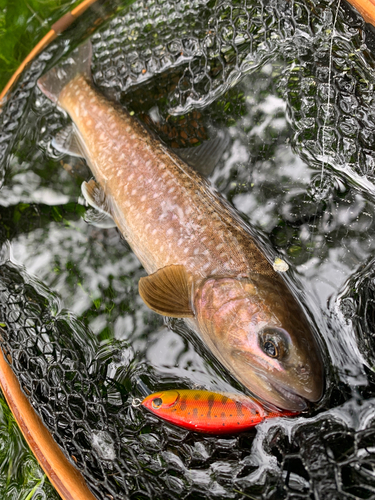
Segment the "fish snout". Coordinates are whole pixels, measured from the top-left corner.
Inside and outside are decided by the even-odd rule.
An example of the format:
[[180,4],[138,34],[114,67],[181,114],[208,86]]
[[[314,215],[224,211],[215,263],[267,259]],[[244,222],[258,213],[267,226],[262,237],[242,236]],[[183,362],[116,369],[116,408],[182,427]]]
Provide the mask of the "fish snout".
[[298,395],[310,402],[316,402],[320,400],[323,393],[324,383],[323,368],[321,363],[316,362],[313,367],[309,361],[304,363],[300,362],[294,368],[294,380],[298,382],[294,386],[294,387]]
[[320,365],[314,367],[309,363],[304,363],[300,362],[289,370],[288,377],[283,380],[274,378],[270,382],[273,392],[275,398],[274,403],[284,409],[294,411],[301,411],[306,409],[309,403],[313,403],[319,401],[322,397],[324,386],[324,380],[322,366]]

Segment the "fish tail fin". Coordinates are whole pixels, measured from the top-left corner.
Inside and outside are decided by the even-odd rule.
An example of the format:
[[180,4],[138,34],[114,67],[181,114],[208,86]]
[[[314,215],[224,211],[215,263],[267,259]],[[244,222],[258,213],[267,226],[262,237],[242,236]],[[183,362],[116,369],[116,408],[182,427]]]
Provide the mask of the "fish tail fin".
[[38,80],[38,86],[43,93],[54,102],[58,103],[59,96],[64,87],[78,74],[84,75],[89,79],[91,79],[91,70],[92,48],[91,42],[89,41],[74,50],[70,57],[61,64],[53,68]]

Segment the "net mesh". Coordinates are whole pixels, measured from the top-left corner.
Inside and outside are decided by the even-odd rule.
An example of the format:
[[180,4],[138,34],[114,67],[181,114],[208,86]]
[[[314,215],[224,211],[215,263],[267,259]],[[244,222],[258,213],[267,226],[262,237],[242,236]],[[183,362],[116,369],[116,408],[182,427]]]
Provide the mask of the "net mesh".
[[[0,242],[11,241],[12,259],[25,264],[27,269],[8,261],[6,246],[0,269],[0,344],[26,395],[69,460],[78,468],[98,498],[185,498],[339,499],[372,498],[375,494],[374,472],[373,301],[372,260],[361,266],[373,253],[374,114],[373,110],[374,40],[372,29],[344,2],[275,1],[137,2],[118,11],[104,1],[91,10],[31,64],[4,105],[0,117],[0,151],[3,188],[0,203]],[[80,197],[80,184],[89,174],[82,162],[58,156],[49,141],[69,121],[36,89],[36,80],[89,34],[99,17],[108,21],[93,34],[93,80],[102,91],[131,110],[172,147],[181,149],[205,141],[212,125],[227,129],[230,137],[229,151],[210,178],[241,213],[267,234],[276,250],[296,269],[291,285],[306,292],[305,302],[327,347],[327,393],[315,412],[293,419],[268,421],[252,431],[233,437],[202,436],[164,424],[132,403],[150,392],[165,388],[202,386],[221,390],[239,387],[179,321],[169,321],[169,330],[143,306],[137,294],[137,281],[144,273],[117,231],[88,227],[81,221],[86,209]]]

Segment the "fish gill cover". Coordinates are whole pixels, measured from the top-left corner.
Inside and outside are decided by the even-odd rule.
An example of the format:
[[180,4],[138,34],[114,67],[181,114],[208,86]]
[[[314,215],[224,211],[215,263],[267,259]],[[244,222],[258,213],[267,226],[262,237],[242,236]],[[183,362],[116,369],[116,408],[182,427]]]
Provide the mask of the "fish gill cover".
[[[0,270],[0,301],[1,345],[28,398],[70,461],[80,470],[97,498],[233,499],[370,498],[374,496],[375,425],[373,372],[374,366],[374,218],[374,39],[371,28],[344,2],[239,0],[210,2],[136,2],[129,7],[101,2],[38,56],[23,75],[0,113],[0,144],[2,187],[0,202],[0,237],[5,249]],[[169,329],[141,303],[136,286],[144,271],[115,229],[102,230],[83,223],[86,208],[80,194],[80,183],[91,176],[79,159],[58,155],[49,142],[68,121],[36,87],[36,80],[89,34],[98,14],[108,22],[93,34],[93,77],[98,88],[143,119],[170,147],[183,148],[205,141],[210,127],[226,129],[230,139],[228,150],[211,176],[211,181],[260,232],[264,244],[291,265],[290,283],[304,303],[312,323],[326,349],[327,385],[324,399],[313,411],[293,420],[267,421],[254,430],[235,437],[202,436],[167,425],[131,403],[149,392],[176,387],[234,390],[241,388],[179,321],[168,322]],[[9,240],[12,263],[6,260]]]

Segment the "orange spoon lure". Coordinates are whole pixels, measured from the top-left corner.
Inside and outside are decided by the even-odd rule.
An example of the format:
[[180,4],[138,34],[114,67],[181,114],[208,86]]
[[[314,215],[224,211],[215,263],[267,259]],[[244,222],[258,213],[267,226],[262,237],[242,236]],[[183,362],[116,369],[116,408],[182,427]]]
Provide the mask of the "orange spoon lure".
[[293,412],[277,410],[273,411],[268,411],[257,402],[250,398],[232,394],[222,394],[201,390],[169,390],[163,392],[159,392],[149,395],[142,401],[142,405],[154,414],[171,423],[187,429],[205,433],[222,434],[240,432],[253,427],[268,418],[297,415]]

